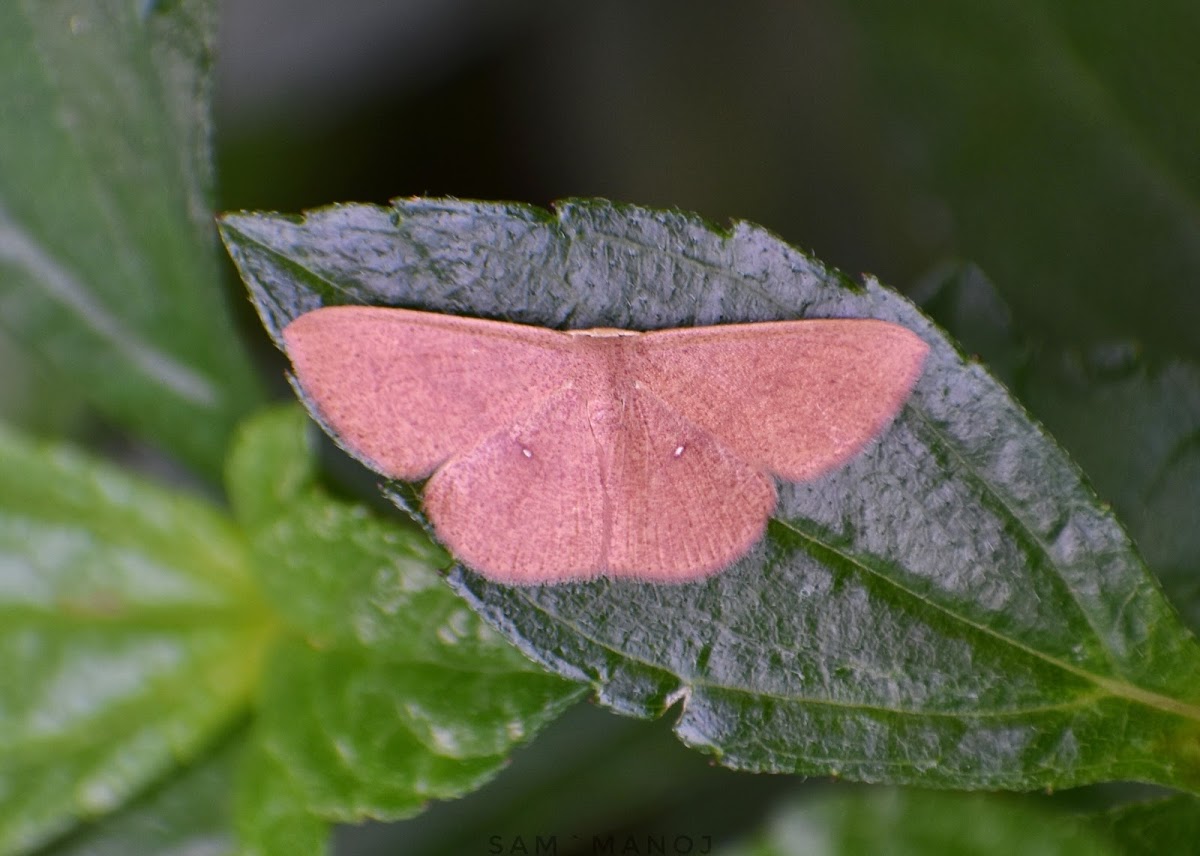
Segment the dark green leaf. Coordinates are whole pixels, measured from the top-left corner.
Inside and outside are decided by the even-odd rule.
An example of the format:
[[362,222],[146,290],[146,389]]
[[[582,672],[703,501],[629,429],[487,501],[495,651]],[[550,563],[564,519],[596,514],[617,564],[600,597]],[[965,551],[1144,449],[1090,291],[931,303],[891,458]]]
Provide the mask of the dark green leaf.
[[1200,628],[1200,527],[1195,526],[1200,502],[1200,366],[1179,360],[1161,363],[1144,359],[1128,348],[1113,348],[1083,356],[1076,354],[1044,355],[1021,388],[1023,398],[1077,459],[1102,497],[1111,501],[1132,532],[1140,548],[1194,628]]
[[725,232],[686,214],[584,201],[563,203],[557,216],[520,206],[408,199],[389,209],[349,205],[311,213],[304,219],[259,215],[227,216],[222,231],[273,336],[291,317],[325,303],[372,302],[562,326],[650,328],[801,317],[874,317],[899,322],[919,333],[933,349],[911,402],[881,439],[846,467],[811,483],[781,485],[779,506],[765,540],[732,568],[703,583],[671,587],[612,581],[534,588],[504,588],[460,569],[452,579],[476,608],[528,653],[562,675],[594,681],[603,702],[623,712],[649,717],[679,703],[678,734],[735,767],[949,786],[1035,788],[1125,777],[1199,788],[1200,653],[1106,506],[1090,492],[1068,460],[979,365],[965,363],[954,346],[906,301],[871,281],[857,287],[757,227],[739,222]]
[[[513,762],[494,782],[464,799],[431,807],[429,811],[390,830],[390,840],[403,843],[404,856],[437,856],[441,854],[482,853],[500,841],[508,853],[520,853],[517,839],[523,839],[535,854],[535,836],[555,837],[560,853],[624,853],[623,846],[587,848],[597,834],[635,824],[640,829],[689,835],[697,844],[692,854],[703,854],[698,842],[703,835],[717,841],[743,835],[750,820],[758,817],[784,792],[796,790],[798,783],[790,777],[762,776],[725,769],[678,743],[665,720],[648,722],[615,716],[593,705],[576,705],[513,757]],[[373,839],[379,848],[380,830],[372,828],[348,833],[342,839],[351,853],[356,839]],[[643,844],[639,854],[675,853],[650,849]]]
[[1200,801],[1190,795],[1179,795],[1118,807],[1097,817],[1097,826],[1107,830],[1112,839],[1123,847],[1124,852],[1133,856],[1156,853],[1193,854],[1200,848]]
[[1114,345],[1085,354],[1029,344],[1007,323],[1007,308],[981,271],[967,266],[931,281],[936,287],[926,289],[923,307],[993,367],[998,364],[1024,402],[1081,465],[1102,498],[1111,502],[1166,589],[1194,628],[1200,628],[1200,528],[1193,525],[1200,498],[1200,366],[1183,360],[1154,361],[1130,346]]
[[0,292],[3,326],[42,357],[106,415],[214,473],[218,471],[233,423],[257,396],[253,371],[241,351],[221,297],[212,228],[208,106],[215,14],[211,0],[160,2],[43,0],[0,4],[0,118]]
[[1090,342],[1099,337],[1134,336],[1159,348],[1200,356],[1200,291],[1200,178],[1194,146],[1200,135],[1200,56],[1195,49],[1195,34],[1200,31],[1200,6],[1190,0],[1161,0],[1150,6],[1107,0],[1085,4],[1047,0],[1004,0],[964,5],[953,0],[895,3],[890,0],[847,0],[858,22],[883,109],[892,113],[895,148],[907,156],[925,206],[945,209],[953,250],[986,269],[1023,318],[1035,319],[1059,341]]
[[924,311],[958,341],[968,354],[982,361],[994,376],[1012,388],[1029,357],[1030,346],[1016,333],[1009,308],[986,275],[976,266],[968,264],[946,264],[939,267],[924,278],[914,291],[913,298]]
[[156,786],[118,813],[81,829],[50,848],[39,852],[39,856],[233,856],[237,852],[230,814],[230,787],[241,741],[234,741],[214,755],[182,770],[174,771],[169,779]]
[[723,856],[849,856],[883,853],[893,856],[957,856],[968,853],[977,856],[1080,856],[1116,856],[1120,851],[1081,821],[1037,808],[1020,799],[1008,797],[874,789],[801,801],[780,812],[755,843],[727,850]]
[[252,585],[244,542],[228,520],[204,503],[133,480],[118,471],[65,450],[26,441],[0,431],[0,853],[31,845],[69,826],[75,818],[111,811],[178,761],[192,756],[244,706],[258,679],[268,619]]
[[373,517],[365,508],[336,502],[305,481],[308,465],[304,439],[308,426],[299,408],[269,411],[247,424],[230,462],[231,490],[252,534],[262,588],[297,636],[275,650],[260,701],[259,740],[273,764],[284,767],[304,811],[329,820],[359,820],[365,817],[399,817],[414,814],[429,800],[452,798],[477,787],[501,768],[514,746],[528,739],[582,693],[582,689],[545,673],[525,659],[455,597],[434,568],[449,560],[421,531]]

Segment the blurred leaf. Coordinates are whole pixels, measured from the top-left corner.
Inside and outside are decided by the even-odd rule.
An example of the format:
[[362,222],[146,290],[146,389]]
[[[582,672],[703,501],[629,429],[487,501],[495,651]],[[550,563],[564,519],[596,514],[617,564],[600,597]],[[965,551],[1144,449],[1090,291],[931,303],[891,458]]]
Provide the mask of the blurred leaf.
[[877,443],[841,470],[809,483],[784,485],[766,540],[732,568],[705,582],[671,587],[612,580],[524,589],[498,586],[460,568],[451,579],[476,608],[531,656],[566,677],[593,681],[604,703],[624,713],[651,717],[678,703],[680,737],[733,767],[958,787],[1037,788],[1125,777],[1200,788],[1197,726],[1200,721],[1200,654],[1107,508],[1091,494],[1067,459],[983,370],[969,363],[909,303],[871,281],[859,288],[750,223],[735,223],[727,233],[687,214],[584,201],[565,202],[556,216],[521,206],[409,199],[390,209],[345,205],[296,218],[265,215],[226,216],[222,232],[273,336],[294,316],[324,303],[373,302],[571,327],[650,328],[801,317],[875,317],[903,323],[933,347],[923,377],[901,416]]
[[250,509],[246,522],[253,535],[261,582],[269,599],[297,634],[274,651],[261,697],[258,739],[274,765],[286,769],[305,810],[327,820],[357,821],[365,817],[398,817],[416,814],[428,800],[453,798],[477,787],[501,769],[514,746],[527,740],[581,694],[583,688],[549,675],[528,661],[463,605],[433,568],[448,559],[419,531],[375,518],[362,507],[334,501],[303,479],[312,469],[291,457],[306,450],[307,421],[299,407],[270,410],[247,425],[232,456],[229,478],[238,511]]
[[[523,838],[535,853],[533,835],[555,836],[560,853],[605,853],[602,848],[586,849],[593,836],[608,830],[644,829],[656,834],[666,831],[719,841],[742,836],[781,795],[807,786],[791,777],[765,776],[737,772],[716,765],[678,743],[665,720],[649,722],[618,717],[591,704],[575,705],[522,750],[497,779],[469,797],[433,806],[420,816],[391,827],[388,838],[407,856],[438,856],[450,853],[483,853],[499,839],[502,852],[520,852],[515,840]],[[343,832],[341,838],[350,853],[356,840],[374,840],[378,852],[387,853],[377,826]],[[636,852],[615,846],[610,853]],[[658,853],[643,845],[639,853]]]
[[1108,831],[1112,839],[1122,846],[1124,851],[1132,856],[1157,853],[1192,854],[1200,850],[1200,801],[1189,795],[1179,795],[1119,807],[1106,812],[1097,818],[1098,825]]
[[[321,496],[310,496],[295,502],[288,512],[258,536],[260,553],[272,560],[261,563],[261,581],[273,603],[296,630],[323,646],[347,642],[410,656],[420,651],[422,659],[437,659],[446,652],[436,634],[453,615],[463,611],[461,603],[449,593],[434,568],[449,561],[422,533],[373,517],[365,507],[337,503]],[[490,637],[478,642],[470,638],[460,640],[446,665],[455,666],[463,655],[486,657],[498,650]],[[506,653],[501,662],[510,662]]]
[[1073,818],[1038,809],[1017,798],[988,795],[969,795],[894,789],[863,789],[836,796],[828,796],[797,803],[780,813],[756,842],[724,851],[724,856],[849,856],[886,853],[890,856],[957,856],[966,852],[978,856],[1010,856],[1016,852],[1028,856],[1116,856],[1120,852],[1099,834]]
[[1200,629],[1200,527],[1195,526],[1200,505],[1200,365],[1179,360],[1157,363],[1126,349],[1112,348],[1082,356],[1075,354],[1044,355],[1022,386],[1022,397],[1079,462],[1102,497],[1111,501],[1135,538],[1149,565],[1156,571],[1193,628]]
[[1035,320],[1062,341],[1089,342],[1104,336],[1136,337],[1162,350],[1200,355],[1200,290],[1200,175],[1194,142],[1200,135],[1200,53],[1195,50],[1195,34],[1200,31],[1200,6],[1189,0],[1164,0],[1148,6],[1109,0],[1085,4],[1048,0],[964,4],[947,0],[899,4],[883,0],[847,0],[862,31],[882,104],[895,115],[894,137],[926,194],[935,194],[948,210],[953,249],[986,269],[1023,317]]
[[940,266],[922,279],[912,293],[912,298],[930,317],[947,331],[969,355],[983,362],[991,374],[1012,388],[1029,358],[1030,345],[1017,335],[1009,308],[984,272],[974,265],[950,263]]
[[1128,346],[1114,345],[1085,354],[1032,344],[1019,336],[1008,321],[1007,308],[982,272],[970,266],[943,272],[922,295],[923,308],[993,366],[999,364],[1025,403],[1079,462],[1102,498],[1111,501],[1147,560],[1194,629],[1200,628],[1200,529],[1194,525],[1196,509],[1200,507],[1200,365],[1182,360],[1156,361]]
[[65,829],[77,818],[111,811],[178,761],[190,758],[244,706],[259,676],[266,621],[249,573],[245,545],[228,520],[204,503],[154,487],[65,449],[35,444],[0,431],[0,853],[29,846]]
[[260,746],[256,746],[243,760],[238,783],[236,821],[241,847],[238,856],[322,856],[330,852],[329,844],[330,834],[328,824],[308,812],[301,792],[288,769],[262,750]]
[[233,856],[236,852],[230,814],[229,787],[241,741],[233,741],[214,755],[182,770],[114,815],[83,828],[47,849],[39,852],[39,856],[196,856]]
[[[331,821],[357,822],[367,818],[400,818],[418,813],[430,799],[450,799],[480,787],[504,766],[512,749],[532,736],[580,695],[581,688],[561,681],[525,661],[501,639],[495,639],[497,650],[511,651],[508,669],[491,664],[476,665],[464,658],[456,669],[444,661],[430,663],[348,646],[322,651],[298,641],[276,651],[264,690],[261,713],[264,744],[296,780],[312,812]],[[442,630],[446,637],[465,628],[482,636],[485,629],[470,626],[480,621],[463,607],[459,624]]]
[[104,414],[212,473],[218,472],[233,423],[257,397],[253,371],[241,350],[220,293],[220,277],[213,246],[208,112],[215,14],[211,0],[133,3],[126,0],[43,0],[0,4],[0,114],[5,122],[0,144],[0,317],[9,332],[43,358]]
[[309,423],[301,409],[293,404],[262,409],[239,427],[226,466],[226,488],[236,516],[250,532],[267,527],[287,510],[289,505],[299,497],[311,491],[317,478],[316,464],[308,430]]
[[40,436],[63,438],[73,425],[78,425],[85,407],[71,390],[65,389],[45,366],[0,329],[0,365],[5,366],[0,376],[0,421],[16,429]]
[[[297,632],[322,644],[347,643],[411,653],[414,645],[430,644],[430,657],[443,649],[432,634],[462,608],[432,568],[449,565],[449,557],[419,530],[376,518],[364,507],[336,502],[317,489],[313,453],[307,438],[311,425],[302,409],[294,404],[262,411],[243,426],[231,454],[226,480],[236,512],[253,537],[259,558],[257,576],[272,605]],[[484,656],[496,647],[493,639],[473,655]],[[428,632],[414,634],[414,621]],[[457,651],[450,664],[458,663]]]

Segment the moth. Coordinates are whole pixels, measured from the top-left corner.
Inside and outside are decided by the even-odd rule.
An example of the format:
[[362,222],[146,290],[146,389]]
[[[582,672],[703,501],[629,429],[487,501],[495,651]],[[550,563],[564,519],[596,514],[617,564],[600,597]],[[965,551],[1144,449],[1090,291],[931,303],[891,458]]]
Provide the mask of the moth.
[[777,501],[774,477],[796,482],[814,479],[846,463],[882,432],[899,412],[920,375],[928,347],[916,334],[899,325],[871,319],[800,320],[636,332],[616,329],[556,330],[504,322],[385,307],[330,306],[300,315],[282,331],[297,385],[320,420],[345,449],[388,479],[424,481],[423,508],[437,535],[458,559],[493,581],[522,586],[612,576],[669,584],[698,580],[728,567],[760,541]]

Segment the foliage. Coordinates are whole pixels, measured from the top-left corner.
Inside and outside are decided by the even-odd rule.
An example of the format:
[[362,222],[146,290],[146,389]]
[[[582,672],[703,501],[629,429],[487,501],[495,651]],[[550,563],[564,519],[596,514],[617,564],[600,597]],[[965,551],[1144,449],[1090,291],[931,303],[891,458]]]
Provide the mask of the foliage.
[[[26,430],[0,428],[0,853],[330,853],[332,824],[416,817],[405,838],[446,853],[562,823],[582,832],[625,825],[638,809],[714,822],[735,805],[736,852],[996,851],[1134,853],[1194,847],[1200,785],[1200,594],[1195,510],[1200,482],[1200,376],[1194,338],[1195,224],[1193,7],[1176,0],[1140,15],[1106,2],[1085,15],[1052,0],[983,5],[972,14],[936,0],[905,7],[846,0],[884,105],[902,123],[916,181],[953,212],[954,248],[983,265],[951,264],[927,278],[919,303],[938,325],[871,277],[855,282],[755,225],[716,226],[694,215],[581,199],[554,208],[433,200],[321,208],[302,217],[227,215],[222,234],[271,336],[299,312],[328,303],[377,302],[550,325],[641,328],[828,315],[885,317],[913,328],[934,347],[918,391],[888,435],[844,470],[812,484],[785,485],[766,541],[736,567],[706,583],[670,588],[607,582],[535,589],[497,587],[456,566],[416,523],[349,499],[328,473],[339,466],[296,406],[269,407],[257,367],[219,286],[209,115],[216,11],[212,0],[24,0],[0,6],[0,327],[23,350],[5,363],[0,402]],[[589,688],[602,706],[632,717],[664,717],[681,740],[729,768],[946,788],[944,792],[821,785],[799,787],[753,835],[754,810],[730,791],[775,799],[797,779],[709,769],[658,731],[562,730],[519,754],[521,796],[446,822],[447,803],[478,790]],[[1120,780],[1151,782],[1180,792],[1083,791],[1076,800],[955,793],[979,789],[1048,790]],[[1097,332],[1138,334],[1144,343],[1094,347]],[[419,513],[419,492],[390,483],[384,493]]]

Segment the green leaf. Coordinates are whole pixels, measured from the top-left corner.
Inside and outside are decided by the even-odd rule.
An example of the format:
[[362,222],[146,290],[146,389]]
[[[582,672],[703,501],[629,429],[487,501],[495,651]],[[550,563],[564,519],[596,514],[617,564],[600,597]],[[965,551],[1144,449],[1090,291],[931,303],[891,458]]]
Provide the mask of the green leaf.
[[178,771],[170,779],[155,787],[116,814],[83,828],[47,849],[39,852],[39,856],[131,856],[232,856],[237,853],[230,814],[229,790],[241,741],[232,741],[216,753],[189,767]]
[[230,489],[253,537],[260,580],[267,597],[295,634],[274,650],[261,696],[257,737],[273,765],[284,768],[305,812],[329,820],[356,821],[369,816],[394,818],[416,814],[429,799],[447,799],[477,788],[504,765],[514,745],[524,742],[579,697],[583,690],[535,667],[463,605],[433,568],[449,559],[418,530],[373,517],[365,508],[335,501],[298,475],[312,470],[291,456],[303,453],[308,425],[300,408],[268,411],[248,424],[230,460]]
[[[477,789],[503,768],[513,747],[529,739],[579,696],[581,690],[535,668],[497,637],[495,650],[508,652],[508,665],[476,664],[464,658],[455,669],[447,656],[433,663],[349,647],[320,650],[300,641],[280,648],[271,663],[263,693],[261,712],[265,746],[296,780],[312,813],[330,820],[357,822],[367,818],[399,818],[415,815],[432,799],[449,799]],[[442,629],[446,638],[465,629],[481,637],[489,631],[463,607],[459,624]]]
[[[376,518],[366,508],[333,501],[316,487],[314,461],[308,439],[311,422],[295,404],[262,411],[239,431],[227,472],[227,482],[236,512],[252,537],[259,557],[256,575],[271,604],[295,631],[324,645],[348,643],[411,654],[415,645],[432,644],[430,651],[442,650],[432,635],[461,606],[432,568],[450,565],[450,559],[419,530]],[[494,648],[494,642],[471,654],[483,656]],[[414,634],[414,621],[427,632]]]
[[0,4],[0,112],[6,129],[0,137],[0,295],[3,325],[109,417],[213,473],[218,473],[234,422],[258,396],[254,373],[239,345],[220,292],[211,219],[211,176],[208,116],[215,12],[211,0],[164,2],[43,0]]
[[921,309],[953,336],[969,355],[982,361],[992,375],[1012,388],[1029,361],[1031,345],[1017,334],[1010,309],[985,273],[974,264],[942,264],[921,280],[912,296]]
[[1129,345],[1112,345],[1083,354],[1025,342],[1007,321],[1008,309],[981,271],[970,267],[948,272],[924,293],[923,307],[994,367],[998,364],[1024,402],[1082,466],[1101,497],[1112,503],[1169,594],[1195,630],[1200,626],[1200,530],[1192,524],[1200,499],[1200,365],[1183,360],[1153,360]]
[[190,758],[242,709],[258,679],[267,621],[250,576],[246,546],[229,521],[205,503],[134,480],[119,471],[65,449],[36,444],[0,430],[0,853],[28,847],[67,827],[77,818],[109,812],[181,759]]
[[[699,839],[708,835],[715,842],[744,834],[750,820],[761,816],[765,807],[778,801],[781,792],[794,792],[798,783],[789,777],[762,776],[728,770],[679,744],[666,721],[649,722],[614,716],[593,705],[575,705],[519,753],[496,781],[474,794],[402,823],[392,833],[392,840],[403,842],[406,856],[485,852],[499,840],[505,853],[520,853],[519,838],[527,844],[530,854],[537,852],[535,837],[556,838],[560,853],[676,853],[685,849],[623,848],[625,842],[616,836],[613,848],[587,847],[597,835],[606,844],[604,831],[635,828],[689,835],[696,842],[692,854],[703,854]],[[372,834],[346,835],[346,845]]]
[[1031,856],[1116,856],[1120,852],[1102,836],[1078,820],[1039,809],[1018,798],[899,790],[871,789],[835,796],[829,795],[796,803],[779,812],[756,842],[724,851],[724,856],[851,856],[858,854],[886,853],[890,856],[953,856],[968,853],[978,856],[1010,856],[1015,853]]
[[80,425],[85,407],[74,392],[63,387],[46,367],[0,328],[0,365],[4,365],[4,372],[0,374],[0,421],[20,430],[40,436],[62,437],[74,426]]
[[847,0],[861,33],[882,109],[892,115],[891,127],[919,187],[913,194],[927,207],[945,208],[953,251],[985,268],[1022,317],[1035,320],[1059,341],[1090,342],[1099,337],[1134,336],[1161,349],[1200,357],[1200,306],[1194,287],[1200,279],[1200,170],[1196,169],[1195,140],[1200,137],[1200,83],[1193,35],[1200,29],[1200,8],[1190,0],[1161,0],[1150,7],[1110,0],[1084,4],[1043,0],[992,0],[967,6],[951,0],[897,4],[888,0]]
[[256,745],[244,758],[238,779],[236,822],[241,848],[238,856],[323,856],[329,852],[330,832],[328,824],[308,812],[302,794],[287,767]]
[[[317,494],[298,501],[258,538],[261,583],[272,603],[296,630],[320,645],[351,643],[408,656],[438,659],[444,648],[437,635],[463,607],[449,592],[434,568],[449,565],[449,558],[421,532],[373,516],[365,507],[333,502]],[[454,666],[464,657],[490,657],[497,648],[491,637],[481,641],[463,638],[446,665]]]
[[308,429],[309,423],[301,409],[293,404],[262,409],[238,428],[226,467],[226,488],[236,516],[248,531],[255,531],[268,526],[286,511],[291,502],[312,490],[317,478],[316,463]]
[[1102,497],[1110,501],[1126,523],[1151,567],[1156,571],[1193,628],[1200,629],[1200,529],[1195,525],[1196,509],[1200,507],[1200,365],[1180,360],[1154,361],[1127,348],[1115,347],[1087,354],[1046,354],[1021,387],[1023,398],[1077,459]]
[[1200,653],[1107,507],[1095,498],[1068,460],[984,370],[970,362],[906,301],[870,280],[858,287],[758,227],[740,222],[723,232],[693,216],[593,201],[567,201],[556,215],[516,205],[409,199],[390,209],[350,205],[313,212],[303,219],[266,215],[227,216],[222,232],[273,336],[294,316],[324,303],[373,302],[560,326],[650,328],[801,317],[877,317],[916,330],[933,348],[921,381],[905,409],[879,442],[842,469],[811,483],[781,485],[779,506],[764,541],[734,567],[702,583],[668,587],[613,580],[535,588],[499,587],[461,568],[451,579],[477,610],[531,656],[566,677],[593,681],[602,702],[624,713],[653,717],[678,704],[678,735],[733,767],[957,787],[1038,788],[1125,777],[1200,789]]
[[1200,839],[1200,801],[1190,795],[1177,795],[1118,807],[1101,814],[1096,820],[1097,825],[1107,830],[1111,838],[1122,846],[1129,855],[1157,853],[1195,853]]

